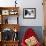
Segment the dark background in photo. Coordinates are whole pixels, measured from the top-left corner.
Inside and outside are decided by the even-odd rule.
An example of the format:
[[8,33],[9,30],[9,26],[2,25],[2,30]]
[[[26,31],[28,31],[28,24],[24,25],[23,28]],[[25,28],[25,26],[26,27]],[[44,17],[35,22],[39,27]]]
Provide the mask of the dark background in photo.
[[25,17],[27,14],[31,15],[31,13],[27,10],[25,10]]

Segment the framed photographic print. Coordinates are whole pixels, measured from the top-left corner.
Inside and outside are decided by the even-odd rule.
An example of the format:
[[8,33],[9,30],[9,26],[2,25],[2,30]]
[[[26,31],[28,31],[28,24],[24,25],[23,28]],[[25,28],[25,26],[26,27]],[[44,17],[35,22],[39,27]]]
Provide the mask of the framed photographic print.
[[9,10],[2,10],[2,15],[9,15]]
[[36,8],[24,8],[23,11],[23,18],[28,19],[35,19],[36,17]]
[[8,17],[8,24],[18,24],[18,17],[16,16],[12,16]]
[[18,12],[15,10],[10,10],[9,13],[11,15],[16,15]]
[[18,16],[3,16],[2,20],[2,24],[18,24],[19,23]]
[[2,20],[2,24],[8,24],[8,16],[3,16]]

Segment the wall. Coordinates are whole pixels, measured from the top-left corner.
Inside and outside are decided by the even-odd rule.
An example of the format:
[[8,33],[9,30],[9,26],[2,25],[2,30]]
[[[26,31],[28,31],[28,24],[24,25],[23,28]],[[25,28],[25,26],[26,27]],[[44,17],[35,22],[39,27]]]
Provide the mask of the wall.
[[[43,24],[43,11],[42,0],[17,0],[18,5],[16,5],[20,7],[19,12],[20,17],[19,18],[19,24],[22,26],[43,26],[44,22]],[[36,8],[36,19],[23,19],[23,8]],[[8,0],[10,1],[6,0],[0,0],[0,6],[4,7],[5,5],[5,7],[9,6],[7,7],[11,6],[15,6],[15,5],[14,1],[16,0]]]
[[[27,0],[29,1],[25,0],[24,0],[22,4],[21,3],[22,8],[20,10],[20,19],[19,17],[20,21],[20,25],[25,26],[43,26],[43,9],[42,11],[43,7],[42,4],[42,0]],[[23,19],[23,15],[22,11],[23,13],[23,8],[36,8],[36,19]]]

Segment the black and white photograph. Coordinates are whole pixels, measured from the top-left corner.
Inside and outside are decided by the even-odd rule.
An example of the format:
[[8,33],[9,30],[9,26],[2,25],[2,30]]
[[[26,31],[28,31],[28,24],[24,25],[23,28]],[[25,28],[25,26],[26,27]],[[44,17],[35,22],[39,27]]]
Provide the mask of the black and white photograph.
[[36,17],[36,8],[24,8],[23,11],[23,18],[35,19]]

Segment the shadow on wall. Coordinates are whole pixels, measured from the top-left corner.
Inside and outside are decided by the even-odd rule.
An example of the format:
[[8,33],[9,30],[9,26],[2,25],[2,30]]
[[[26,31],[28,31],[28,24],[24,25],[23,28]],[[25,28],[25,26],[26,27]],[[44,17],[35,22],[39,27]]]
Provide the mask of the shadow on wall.
[[31,28],[35,31],[40,42],[43,43],[43,33],[42,26],[21,26],[20,29],[19,33],[19,37],[20,43],[22,39],[25,32],[28,28]]

